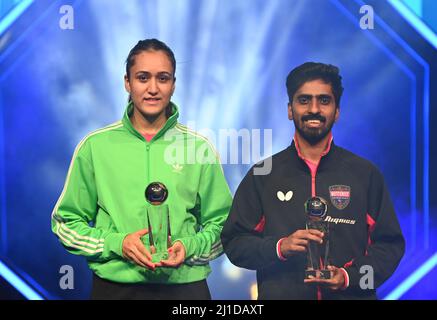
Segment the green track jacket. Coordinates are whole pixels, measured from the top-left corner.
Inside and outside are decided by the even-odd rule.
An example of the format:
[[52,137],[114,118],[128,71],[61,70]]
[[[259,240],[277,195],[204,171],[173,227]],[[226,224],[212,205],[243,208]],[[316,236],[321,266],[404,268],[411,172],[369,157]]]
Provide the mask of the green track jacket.
[[[205,279],[211,271],[208,262],[223,253],[220,238],[221,230],[229,212],[232,200],[218,156],[208,140],[178,123],[178,107],[172,103],[173,112],[162,129],[148,142],[132,126],[129,117],[133,107],[131,103],[127,106],[123,120],[88,134],[77,146],[73,155],[63,190],[52,212],[51,225],[53,231],[67,250],[72,253],[85,256],[91,269],[101,278],[122,283],[186,283]],[[148,184],[156,181],[164,183],[168,189],[168,198],[165,202],[168,206],[173,244],[177,240],[182,242],[186,250],[186,261],[178,268],[158,268],[154,271],[138,266],[122,257],[122,243],[125,235],[148,227],[147,220],[147,206],[151,205],[145,201],[145,190]],[[148,235],[142,237],[148,249]]]

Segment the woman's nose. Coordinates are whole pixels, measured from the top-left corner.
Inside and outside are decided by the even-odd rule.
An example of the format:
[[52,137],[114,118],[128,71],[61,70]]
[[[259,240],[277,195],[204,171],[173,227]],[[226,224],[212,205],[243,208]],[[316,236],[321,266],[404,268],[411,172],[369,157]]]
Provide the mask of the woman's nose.
[[151,78],[149,83],[148,92],[151,94],[157,94],[158,92],[158,88],[157,83],[155,78]]

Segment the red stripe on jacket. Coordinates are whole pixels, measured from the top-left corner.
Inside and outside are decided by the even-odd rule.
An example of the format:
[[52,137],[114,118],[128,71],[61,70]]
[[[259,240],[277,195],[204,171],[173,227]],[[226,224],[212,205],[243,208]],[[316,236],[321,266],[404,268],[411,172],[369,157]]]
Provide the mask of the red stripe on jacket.
[[[371,233],[374,231],[376,224],[375,220],[367,213],[366,216],[366,222],[368,226],[368,239],[367,244],[369,247],[372,243],[371,238]],[[366,250],[365,255],[369,254],[368,253],[366,248]]]
[[255,226],[254,231],[259,232],[259,233],[263,232],[265,225],[265,216],[262,216],[262,217],[258,224]]

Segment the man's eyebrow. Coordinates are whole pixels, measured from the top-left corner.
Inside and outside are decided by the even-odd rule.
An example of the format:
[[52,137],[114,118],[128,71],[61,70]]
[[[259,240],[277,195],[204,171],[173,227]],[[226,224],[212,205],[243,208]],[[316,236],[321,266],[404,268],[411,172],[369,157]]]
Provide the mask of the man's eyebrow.
[[300,94],[296,97],[300,98],[301,97],[309,98],[313,97],[313,95],[307,94]]
[[309,98],[316,97],[316,98],[323,97],[332,97],[332,95],[330,94],[326,94],[314,95],[302,93],[297,96],[298,98],[301,97]]

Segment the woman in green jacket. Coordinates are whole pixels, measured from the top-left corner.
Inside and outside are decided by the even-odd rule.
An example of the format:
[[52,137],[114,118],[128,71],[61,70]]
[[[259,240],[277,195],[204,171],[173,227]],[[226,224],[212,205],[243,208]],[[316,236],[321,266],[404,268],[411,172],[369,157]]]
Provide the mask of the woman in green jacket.
[[97,299],[211,299],[206,280],[211,270],[208,262],[222,254],[220,234],[231,205],[231,197],[218,156],[208,140],[178,123],[178,107],[170,100],[175,88],[175,73],[176,65],[173,52],[165,43],[155,39],[141,40],[130,52],[126,61],[125,88],[131,96],[122,120],[89,134],[78,144],[73,155],[63,190],[52,212],[52,229],[66,249],[71,253],[85,256],[94,275],[93,281],[92,298]]

